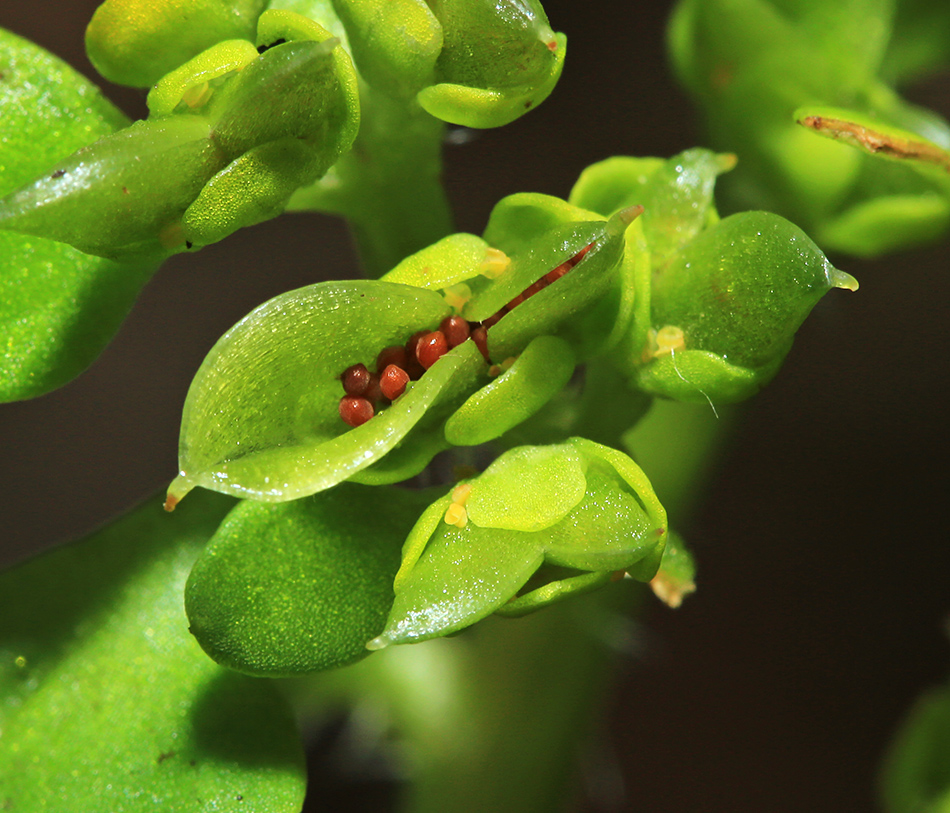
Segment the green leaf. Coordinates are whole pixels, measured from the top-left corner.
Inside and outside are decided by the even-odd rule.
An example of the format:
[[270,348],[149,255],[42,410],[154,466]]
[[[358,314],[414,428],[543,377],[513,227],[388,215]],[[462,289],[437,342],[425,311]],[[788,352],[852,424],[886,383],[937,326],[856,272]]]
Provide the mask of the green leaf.
[[[563,444],[544,447],[520,447],[503,454],[483,474],[436,501],[421,516],[403,548],[403,563],[395,581],[396,597],[384,630],[367,645],[371,650],[451,634],[495,612],[521,614],[608,582],[612,571],[626,571],[639,580],[651,580],[659,566],[667,534],[666,515],[643,472],[624,454],[578,437]],[[544,577],[525,594],[518,595],[543,563],[589,572],[562,579]]]
[[[0,400],[9,401],[38,396],[66,383],[89,365],[107,343],[158,263],[150,260],[118,263],[89,255],[52,240],[0,231],[0,335],[4,335],[4,354],[0,374]],[[0,143],[0,196],[5,195],[79,148],[125,125],[127,120],[93,85],[47,51],[0,29]]]
[[305,776],[302,752],[291,711],[271,685],[226,671],[209,660],[188,632],[181,594],[191,565],[233,501],[208,494],[173,519],[162,513],[159,500],[152,499],[127,517],[84,540],[41,557],[2,575],[0,589],[0,719],[6,751],[0,769],[0,807],[22,811],[83,810],[137,811],[209,809],[261,813],[296,813],[302,803]]
[[246,501],[231,512],[191,572],[184,597],[193,634],[209,655],[221,664],[250,674],[279,676],[312,672],[344,665],[368,654],[364,643],[382,627],[393,600],[392,580],[399,564],[401,544],[428,500],[421,492],[344,484],[312,498],[275,505]]
[[478,445],[497,438],[534,415],[570,381],[575,369],[575,358],[570,344],[553,336],[539,336],[530,343],[509,368],[494,380],[477,391],[450,417],[445,426],[445,437],[453,445]]
[[791,346],[795,332],[821,297],[834,286],[855,290],[858,284],[851,276],[832,267],[818,247],[797,227],[772,213],[746,212],[728,217],[694,238],[653,281],[651,293],[651,330],[646,347],[627,346],[625,362],[639,387],[650,393],[686,400],[734,401],[749,396],[774,375]]
[[172,505],[195,485],[266,501],[287,501],[331,487],[367,467],[394,448],[444,392],[457,372],[466,382],[485,366],[471,341],[443,357],[392,406],[363,425],[351,429],[339,416],[339,402],[344,393],[339,376],[350,366],[361,362],[371,368],[378,353],[387,346],[404,343],[415,330],[435,327],[451,312],[442,297],[432,291],[377,281],[321,283],[285,293],[260,306],[227,332],[206,357],[190,388],[183,413],[179,453],[181,472],[169,491]]
[[90,61],[105,78],[118,84],[145,87],[153,85],[163,76],[206,49],[223,40],[236,39],[252,39],[258,17],[267,5],[267,0],[231,0],[227,4],[216,0],[184,0],[156,3],[151,0],[106,0],[95,12],[86,31],[86,48]]
[[472,483],[471,492],[466,505],[469,519],[479,527],[534,532],[546,528],[560,521],[581,499],[585,493],[586,483],[582,459],[572,448],[565,446],[518,447],[499,457],[485,472]]
[[924,693],[916,702],[899,729],[882,766],[881,787],[881,801],[885,813],[914,813],[922,810],[928,813],[944,813],[950,805],[950,691],[944,686]]
[[442,29],[442,48],[435,66],[435,84],[423,89],[417,96],[419,104],[429,113],[448,122],[471,127],[495,127],[509,123],[542,102],[552,91],[561,73],[566,49],[566,38],[552,31],[541,5],[533,0],[498,0],[494,2],[458,0],[433,0],[429,4]]
[[653,175],[662,169],[667,163],[663,158],[616,156],[588,166],[581,172],[568,197],[569,204],[596,212],[605,217],[622,208],[639,203],[645,205],[647,183]]
[[370,85],[390,95],[407,99],[433,81],[436,62],[443,47],[442,27],[426,3],[419,0],[337,0],[335,7],[346,29],[353,55],[362,75]]

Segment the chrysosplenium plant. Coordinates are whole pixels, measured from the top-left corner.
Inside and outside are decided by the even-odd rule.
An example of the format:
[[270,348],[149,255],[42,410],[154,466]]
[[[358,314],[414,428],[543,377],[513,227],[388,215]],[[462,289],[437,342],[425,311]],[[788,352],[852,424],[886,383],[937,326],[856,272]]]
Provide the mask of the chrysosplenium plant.
[[[354,229],[369,279],[313,284],[263,303],[222,336],[198,370],[183,408],[179,471],[165,498],[166,515],[154,500],[104,531],[6,574],[0,602],[3,738],[17,743],[0,778],[0,804],[31,811],[69,799],[73,809],[96,809],[119,796],[186,810],[196,795],[227,810],[298,810],[303,791],[302,759],[288,708],[271,684],[240,675],[283,677],[346,666],[378,650],[453,634],[491,615],[522,615],[620,579],[648,582],[672,606],[692,589],[692,564],[646,474],[630,456],[623,438],[658,398],[717,405],[750,397],[776,374],[802,321],[827,290],[858,287],[797,226],[773,213],[749,210],[720,219],[712,199],[716,179],[737,163],[733,154],[693,148],[671,158],[613,157],[585,169],[565,199],[525,192],[498,201],[481,236],[453,233],[438,175],[444,124],[491,128],[508,123],[546,99],[561,72],[566,46],[537,3],[523,0],[237,0],[233,2],[106,0],[89,23],[86,47],[95,66],[111,81],[148,88],[148,119],[130,124],[88,83],[43,50],[8,33],[0,33],[0,262],[6,354],[0,389],[6,401],[38,396],[77,375],[99,353],[148,276],[171,254],[195,250],[291,208],[343,215]],[[445,451],[457,462],[452,480],[426,489],[403,487]]]

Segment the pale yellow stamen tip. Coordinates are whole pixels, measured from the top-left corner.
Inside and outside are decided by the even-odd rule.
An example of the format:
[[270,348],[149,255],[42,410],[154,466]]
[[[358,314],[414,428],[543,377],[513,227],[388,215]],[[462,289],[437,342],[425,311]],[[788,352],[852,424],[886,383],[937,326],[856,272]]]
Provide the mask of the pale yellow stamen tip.
[[456,503],[452,503],[448,508],[445,515],[444,520],[446,524],[453,525],[460,528],[464,528],[467,523],[467,512],[463,505]]
[[495,279],[499,276],[509,267],[511,260],[505,253],[498,249],[492,248],[486,250],[485,258],[479,268],[479,272],[483,275],[491,279]]
[[685,345],[685,336],[683,332],[680,328],[673,326],[666,326],[657,331],[655,337],[656,349],[652,352],[653,357],[657,358],[661,356],[671,354],[675,351],[684,349]]

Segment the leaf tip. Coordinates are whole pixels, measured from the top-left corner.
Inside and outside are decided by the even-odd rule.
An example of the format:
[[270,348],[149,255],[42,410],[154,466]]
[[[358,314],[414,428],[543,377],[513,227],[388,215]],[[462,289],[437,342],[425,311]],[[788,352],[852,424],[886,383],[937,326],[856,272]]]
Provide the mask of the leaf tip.
[[848,273],[832,267],[829,272],[828,276],[830,284],[834,287],[849,290],[853,292],[858,290],[859,284],[858,280]]
[[384,633],[371,640],[366,643],[365,648],[370,651],[378,651],[387,647],[392,643],[392,639]]
[[193,486],[183,472],[172,481],[169,487],[163,507],[165,511],[170,512],[174,511],[178,503],[189,493]]

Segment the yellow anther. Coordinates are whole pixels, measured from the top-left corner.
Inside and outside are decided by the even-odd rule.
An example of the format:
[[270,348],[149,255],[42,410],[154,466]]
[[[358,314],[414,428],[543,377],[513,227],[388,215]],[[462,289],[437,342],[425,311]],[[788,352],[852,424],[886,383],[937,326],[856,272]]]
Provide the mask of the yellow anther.
[[665,326],[656,332],[653,342],[656,346],[651,355],[655,358],[665,355],[671,354],[675,351],[684,349],[685,345],[685,336],[683,332],[680,328],[673,326]]
[[467,512],[464,506],[453,502],[448,508],[445,515],[444,520],[446,524],[453,525],[460,528],[464,528],[467,523]]
[[488,248],[484,259],[479,268],[479,272],[483,275],[491,279],[495,279],[503,273],[509,267],[511,260],[505,253],[498,249],[492,248]]

